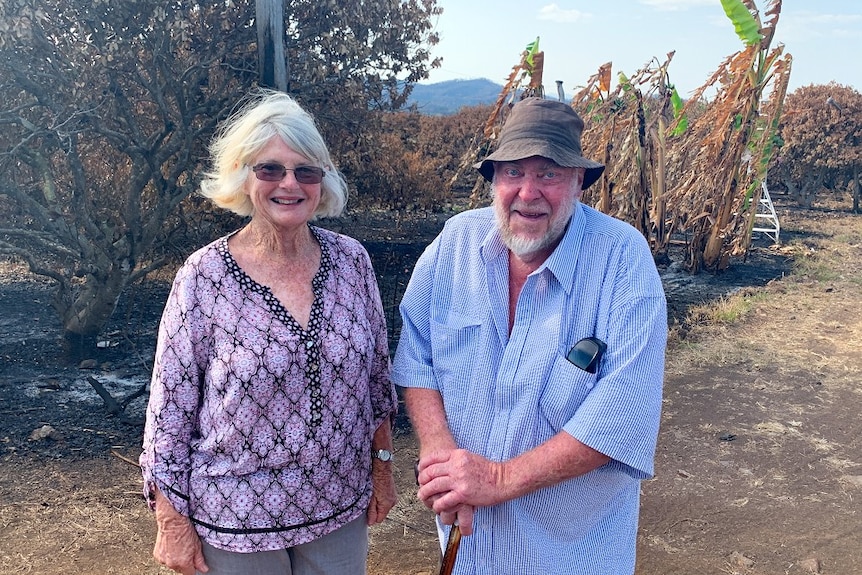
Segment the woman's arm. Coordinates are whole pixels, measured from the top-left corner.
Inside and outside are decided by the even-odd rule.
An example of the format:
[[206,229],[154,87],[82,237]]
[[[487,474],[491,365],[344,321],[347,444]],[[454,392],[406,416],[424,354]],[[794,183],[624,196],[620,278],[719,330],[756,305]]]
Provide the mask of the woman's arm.
[[[388,513],[394,506],[397,500],[397,496],[391,460],[384,461],[372,456],[372,477],[373,491],[367,514],[367,522],[369,526],[380,523],[385,519]],[[390,417],[386,417],[374,433],[371,446],[372,452],[382,449],[391,452],[393,448],[392,441],[392,426]]]
[[197,572],[206,573],[208,569],[203,556],[201,542],[189,518],[176,511],[168,500],[160,491],[155,490],[155,515],[157,523],[157,532],[153,555],[157,562],[183,575],[193,575]]

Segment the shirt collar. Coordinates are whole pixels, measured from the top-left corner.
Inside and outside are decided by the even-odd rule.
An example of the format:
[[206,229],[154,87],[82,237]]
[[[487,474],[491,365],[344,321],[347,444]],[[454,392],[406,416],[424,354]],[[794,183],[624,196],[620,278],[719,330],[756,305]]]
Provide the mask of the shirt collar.
[[555,277],[568,295],[574,287],[574,275],[586,227],[586,216],[582,204],[578,201],[563,237],[560,243],[544,263],[535,273],[539,273],[546,267]]
[[482,258],[486,265],[492,261],[507,254],[507,249],[501,237],[497,223],[496,216],[493,217],[494,225],[491,226],[481,245],[480,252]]

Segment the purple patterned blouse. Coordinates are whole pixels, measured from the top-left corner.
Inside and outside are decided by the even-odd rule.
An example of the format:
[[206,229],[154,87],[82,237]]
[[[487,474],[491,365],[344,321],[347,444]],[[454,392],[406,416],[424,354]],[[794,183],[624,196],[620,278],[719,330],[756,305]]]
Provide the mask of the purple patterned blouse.
[[256,283],[234,262],[224,237],[193,253],[178,271],[160,323],[141,462],[147,495],[157,487],[179,512],[190,517],[200,537],[213,546],[236,552],[253,552],[287,548],[313,540],[333,531],[364,514],[371,497],[371,439],[376,428],[398,408],[394,388],[389,379],[389,359],[385,320],[376,279],[367,253],[358,241],[320,228],[310,227],[321,247],[321,266],[312,283],[314,298],[308,327],[304,331],[266,287]]

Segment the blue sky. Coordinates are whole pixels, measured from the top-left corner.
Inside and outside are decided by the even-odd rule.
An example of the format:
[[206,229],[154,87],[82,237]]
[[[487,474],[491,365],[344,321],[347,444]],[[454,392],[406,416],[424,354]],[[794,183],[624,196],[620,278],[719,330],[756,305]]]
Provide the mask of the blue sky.
[[[555,80],[562,80],[567,93],[582,85],[607,61],[613,61],[613,79],[621,71],[630,76],[653,59],[664,62],[669,51],[677,51],[669,67],[670,79],[684,97],[703,84],[726,57],[740,50],[742,45],[718,0],[503,0],[437,0],[444,13],[437,19],[436,30],[442,39],[432,50],[432,55],[444,57],[443,67],[431,71],[428,83],[457,79],[487,78],[502,85],[528,43],[540,36],[540,48],[545,52],[544,85],[548,95],[555,89]],[[793,57],[790,91],[802,86],[835,81],[862,91],[862,0],[784,0],[773,46],[780,41]],[[767,6],[766,0],[755,0],[762,12]]]

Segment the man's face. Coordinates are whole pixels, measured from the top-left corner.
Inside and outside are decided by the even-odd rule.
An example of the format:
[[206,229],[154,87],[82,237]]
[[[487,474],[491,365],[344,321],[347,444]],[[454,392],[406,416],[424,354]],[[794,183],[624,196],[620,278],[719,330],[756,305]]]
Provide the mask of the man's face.
[[503,241],[514,254],[525,261],[538,259],[542,262],[557,245],[580,197],[584,170],[580,168],[564,168],[543,157],[534,156],[526,159],[509,162],[496,162],[493,182],[495,214]]

